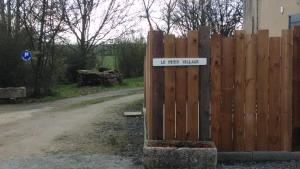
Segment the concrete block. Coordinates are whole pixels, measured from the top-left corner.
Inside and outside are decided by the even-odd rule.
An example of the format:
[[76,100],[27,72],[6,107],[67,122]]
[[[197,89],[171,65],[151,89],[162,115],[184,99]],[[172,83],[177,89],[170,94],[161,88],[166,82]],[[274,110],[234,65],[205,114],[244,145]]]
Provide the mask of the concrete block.
[[3,99],[18,98],[22,98],[26,97],[26,88],[24,87],[10,87],[8,88],[0,88],[0,98]]
[[[172,142],[171,144],[167,144],[167,142],[161,143],[163,142],[151,142],[151,141],[145,144],[144,151],[144,165],[145,169],[169,169],[167,168],[176,169],[216,169],[217,161],[217,150],[214,144],[209,142],[202,142],[204,143],[199,142],[195,143],[188,142]],[[194,145],[196,146],[187,147],[182,145]],[[204,146],[198,146],[202,144]]]
[[125,112],[122,114],[126,117],[131,117],[142,116],[143,115],[142,112]]
[[300,160],[300,152],[292,152],[290,153],[291,157],[291,160]]

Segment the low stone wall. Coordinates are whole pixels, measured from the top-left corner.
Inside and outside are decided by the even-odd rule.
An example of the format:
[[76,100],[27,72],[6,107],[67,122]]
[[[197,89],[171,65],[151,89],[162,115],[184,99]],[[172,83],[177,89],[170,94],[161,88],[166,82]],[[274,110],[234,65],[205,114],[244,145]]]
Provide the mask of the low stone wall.
[[0,99],[4,99],[17,98],[22,98],[26,97],[26,88],[24,87],[10,87],[8,88],[0,88]]
[[217,164],[217,150],[213,142],[175,142],[177,141],[171,142],[150,141],[145,144],[144,151],[144,165],[145,169],[166,169],[170,168],[175,169],[215,169]]

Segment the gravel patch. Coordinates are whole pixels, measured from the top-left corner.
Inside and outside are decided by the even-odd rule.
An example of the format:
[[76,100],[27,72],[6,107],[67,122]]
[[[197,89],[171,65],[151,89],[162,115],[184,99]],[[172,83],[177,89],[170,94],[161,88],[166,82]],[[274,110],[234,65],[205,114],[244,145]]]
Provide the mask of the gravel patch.
[[108,120],[104,122],[97,126],[95,134],[96,132],[99,138],[101,138],[99,142],[105,143],[106,146],[112,146],[114,151],[113,151],[115,155],[117,155],[128,158],[133,158],[134,164],[139,165],[143,165],[143,158],[144,132],[144,121],[143,116],[131,117],[124,117],[123,114],[124,111],[141,111],[140,109],[142,108],[143,102],[141,99],[128,105],[123,109],[117,113],[118,116],[111,120],[113,121]]
[[86,156],[80,155],[52,155],[48,156],[34,156],[26,158],[17,158],[5,160],[0,160],[0,168],[3,169],[142,169],[142,166],[138,166],[133,164],[132,159],[118,156],[98,155],[90,155]]

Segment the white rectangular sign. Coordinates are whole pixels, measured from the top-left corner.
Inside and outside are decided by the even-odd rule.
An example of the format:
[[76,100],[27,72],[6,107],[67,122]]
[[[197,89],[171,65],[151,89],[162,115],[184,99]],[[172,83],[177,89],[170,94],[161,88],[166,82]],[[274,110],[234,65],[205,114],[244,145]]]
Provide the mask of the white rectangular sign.
[[196,66],[207,65],[207,58],[154,58],[153,61],[153,66],[156,67],[173,66]]

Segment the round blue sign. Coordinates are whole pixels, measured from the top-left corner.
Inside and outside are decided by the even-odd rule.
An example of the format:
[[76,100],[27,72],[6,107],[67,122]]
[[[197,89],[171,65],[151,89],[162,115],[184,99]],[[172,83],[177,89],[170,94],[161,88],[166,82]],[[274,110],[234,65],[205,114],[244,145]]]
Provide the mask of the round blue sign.
[[21,56],[22,60],[26,61],[30,61],[32,58],[32,53],[30,51],[26,50],[22,52]]

